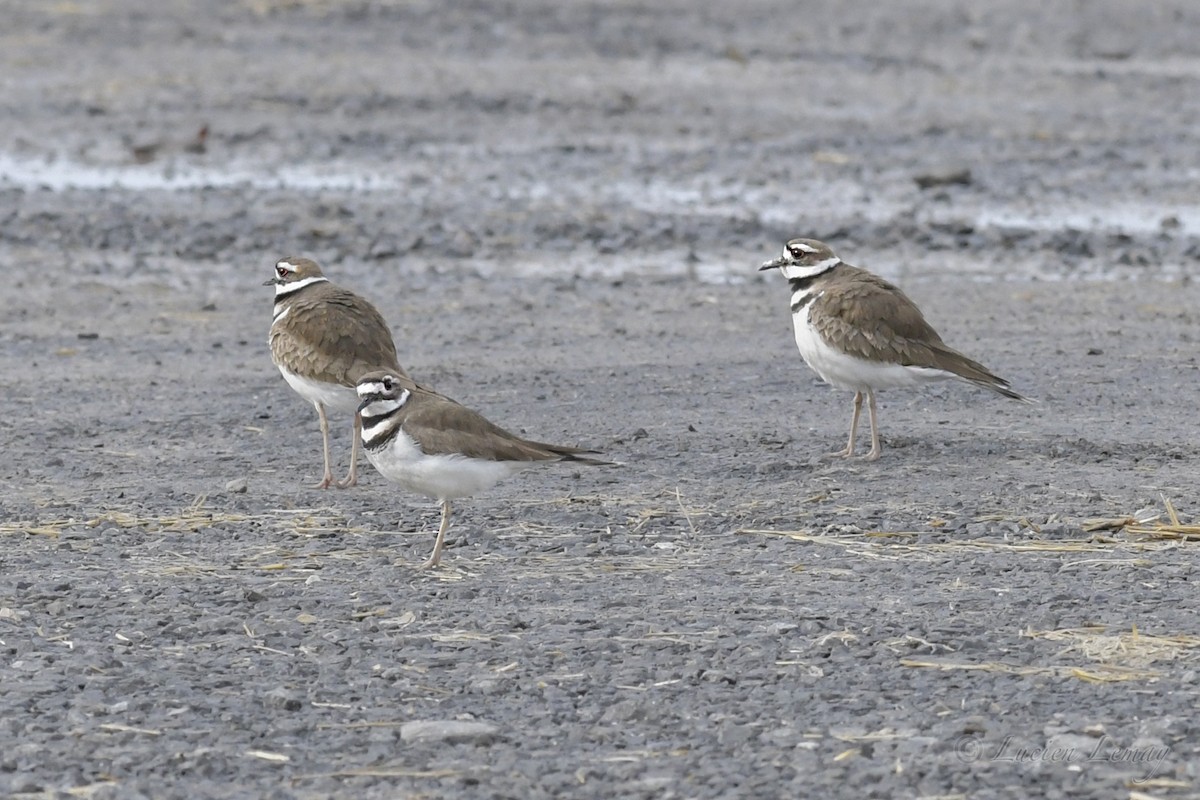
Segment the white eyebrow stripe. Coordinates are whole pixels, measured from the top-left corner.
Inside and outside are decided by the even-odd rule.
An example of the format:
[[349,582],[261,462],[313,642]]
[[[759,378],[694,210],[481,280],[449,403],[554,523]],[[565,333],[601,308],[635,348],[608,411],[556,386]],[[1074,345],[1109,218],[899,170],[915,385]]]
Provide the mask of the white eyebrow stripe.
[[377,394],[382,393],[383,389],[381,382],[377,381],[359,383],[356,390],[360,397],[372,394]]

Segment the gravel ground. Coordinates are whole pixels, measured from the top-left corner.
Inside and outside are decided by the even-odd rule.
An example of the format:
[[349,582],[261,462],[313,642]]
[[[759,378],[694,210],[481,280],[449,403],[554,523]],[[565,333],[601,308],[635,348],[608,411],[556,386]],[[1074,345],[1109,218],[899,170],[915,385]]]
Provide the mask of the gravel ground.
[[[1195,542],[1181,537],[1200,509],[1196,404],[1200,242],[1200,14],[1191,3],[865,2],[640,3],[255,0],[206,4],[101,0],[85,4],[0,2],[0,256],[6,287],[0,300],[0,794],[12,797],[174,798],[613,797],[1200,797]],[[370,469],[352,491],[308,490],[321,471],[316,415],[280,379],[266,348],[272,263],[288,253],[317,257],[335,280],[369,297],[392,324],[404,366],[425,382],[532,438],[597,447],[621,467],[539,467],[457,506],[444,569],[419,573],[437,525],[434,504],[399,492]],[[1039,401],[1026,407],[959,384],[880,395],[885,457],[874,463],[822,459],[845,441],[851,398],[820,383],[794,352],[783,280],[755,269],[795,234],[827,239],[848,260],[900,282],[946,338]],[[334,449],[344,469],[350,421],[338,421]],[[1140,527],[1089,521],[1159,516]]]

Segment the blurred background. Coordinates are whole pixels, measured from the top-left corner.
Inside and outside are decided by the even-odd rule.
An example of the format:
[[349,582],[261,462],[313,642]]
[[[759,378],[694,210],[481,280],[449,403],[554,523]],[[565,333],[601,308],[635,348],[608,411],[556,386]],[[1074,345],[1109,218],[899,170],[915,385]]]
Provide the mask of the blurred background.
[[786,237],[803,234],[829,239],[893,279],[965,272],[985,278],[1185,276],[1199,259],[1200,8],[1188,0],[1079,2],[911,0],[896,3],[656,0],[652,2],[319,0],[0,2],[0,263],[14,279],[65,269],[106,281],[147,281],[224,291],[284,253],[304,253],[360,276],[380,266],[413,275],[450,271],[520,275],[688,274],[703,280],[741,279]]

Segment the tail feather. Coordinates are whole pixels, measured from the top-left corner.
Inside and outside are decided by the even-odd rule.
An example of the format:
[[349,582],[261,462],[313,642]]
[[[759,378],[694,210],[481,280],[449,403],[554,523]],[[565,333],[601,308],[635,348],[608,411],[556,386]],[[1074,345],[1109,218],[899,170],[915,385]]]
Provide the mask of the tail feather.
[[1036,402],[1011,389],[1008,381],[994,374],[981,364],[950,348],[944,347],[933,351],[937,367],[953,374],[965,381],[989,390],[1008,398],[1027,403]]
[[1011,389],[1009,383],[1002,379],[997,378],[994,382],[977,381],[966,379],[973,384],[992,391],[1005,397],[1025,403],[1033,404],[1037,402]]
[[613,462],[587,457],[591,455],[600,455],[599,451],[588,449],[556,445],[526,440],[524,443],[553,456],[560,460],[590,465],[603,466],[615,466],[617,462]]

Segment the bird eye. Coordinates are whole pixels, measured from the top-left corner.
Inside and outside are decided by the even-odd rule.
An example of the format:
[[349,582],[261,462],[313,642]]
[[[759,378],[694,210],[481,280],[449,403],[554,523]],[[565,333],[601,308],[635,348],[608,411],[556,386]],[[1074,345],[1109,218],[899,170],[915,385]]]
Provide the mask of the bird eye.
[[383,380],[383,384],[385,389],[390,391],[394,386],[393,380],[391,376],[386,376]]
[[283,278],[287,276],[288,272],[286,268],[281,265],[276,265],[276,273],[279,278]]

